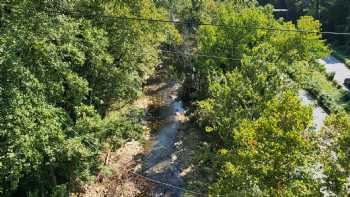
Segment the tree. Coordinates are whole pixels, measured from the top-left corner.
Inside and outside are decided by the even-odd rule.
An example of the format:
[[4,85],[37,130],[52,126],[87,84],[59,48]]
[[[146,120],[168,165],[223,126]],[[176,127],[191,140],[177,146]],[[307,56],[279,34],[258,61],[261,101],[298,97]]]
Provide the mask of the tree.
[[166,17],[167,11],[158,7],[151,1],[88,1],[84,0],[62,1],[39,0],[35,1],[6,1],[0,3],[0,86],[0,196],[47,196],[76,189],[95,174],[102,165],[97,158],[105,147],[117,148],[130,139],[138,139],[141,135],[140,113],[132,109],[126,109],[122,112],[114,113],[114,117],[106,116],[108,110],[112,104],[119,106],[131,101],[141,94],[142,85],[153,72],[155,64],[159,61],[158,48],[163,42],[170,42],[180,39],[173,24],[152,26],[146,21],[119,20],[115,17]]
[[286,76],[283,72],[283,67],[273,63],[268,63],[268,59],[279,58],[271,46],[264,44],[253,49],[252,55],[243,57],[241,66],[226,74],[214,74],[210,77],[209,92],[209,98],[199,102],[198,117],[197,122],[213,134],[218,134],[221,140],[230,144],[231,138],[230,130],[238,126],[243,119],[249,119],[253,120],[259,117],[269,101],[284,89],[283,84],[283,80]]
[[252,55],[253,48],[266,45],[270,46],[263,52],[267,54],[271,47],[274,52],[272,57],[267,59],[267,63],[280,64],[282,68],[286,65],[291,65],[289,69],[293,70],[293,66],[305,61],[311,64],[315,59],[323,57],[328,54],[328,50],[320,35],[311,33],[288,32],[260,29],[266,27],[280,29],[320,31],[320,23],[311,17],[301,17],[295,26],[289,22],[275,20],[272,11],[272,7],[257,7],[253,5],[237,7],[234,13],[227,4],[219,5],[216,16],[212,19],[214,23],[219,23],[223,25],[227,25],[227,27],[204,26],[199,29],[198,36],[198,53],[206,54],[210,54],[223,58],[216,58],[198,57],[194,65],[196,71],[195,73],[197,84],[196,86],[199,90],[200,98],[205,98],[208,94],[209,83],[208,78],[211,72],[220,71],[227,72],[241,66],[241,62],[236,60],[242,59],[243,55]]
[[[315,164],[315,146],[305,133],[309,128],[311,121],[311,110],[301,105],[299,98],[288,90],[297,92],[301,85],[299,80],[307,69],[315,69],[314,60],[322,57],[328,54],[328,49],[320,35],[313,33],[301,33],[294,30],[320,31],[320,23],[311,17],[302,17],[294,23],[281,20],[276,20],[271,6],[259,7],[254,2],[231,4],[227,2],[218,2],[209,13],[207,20],[211,23],[223,24],[219,26],[200,26],[198,33],[197,46],[197,54],[214,54],[215,58],[198,56],[194,62],[194,71],[196,92],[198,101],[194,114],[196,121],[201,128],[206,131],[211,147],[220,153],[211,160],[215,165],[213,169],[219,169],[217,178],[211,189],[211,195],[252,196],[291,196],[296,193],[303,195],[319,195],[319,184],[308,171],[311,165]],[[281,31],[277,29],[287,29],[292,31]]]
[[328,189],[336,194],[336,195],[345,196],[349,194],[348,187],[349,182],[348,178],[350,175],[350,154],[349,150],[350,140],[350,118],[348,114],[341,112],[343,113],[333,114],[328,117],[325,122],[325,126],[323,129],[323,141],[326,142],[324,147],[323,156],[323,160],[324,172],[326,176],[326,180],[325,184]]
[[233,138],[233,144],[230,148],[219,150],[219,155],[221,162],[221,169],[216,183],[214,183],[210,191],[213,196],[218,194],[223,195],[264,196],[294,196],[294,194],[303,195],[317,195],[319,192],[319,186],[306,171],[305,167],[312,162],[313,152],[313,143],[308,140],[306,132],[311,125],[312,119],[312,109],[302,105],[297,95],[289,91],[287,91],[280,96],[276,96],[271,102],[269,102],[261,117],[256,120],[252,120],[248,119],[241,121],[240,125],[231,131],[231,138]]
[[[310,13],[310,8],[314,10],[313,6],[315,6],[316,0],[307,1],[303,0],[258,0],[258,2],[262,5],[271,4],[275,7],[279,9],[287,9],[287,11],[279,13],[276,13],[277,16],[281,16],[288,20],[296,21],[299,17],[304,15],[308,13],[308,10]],[[316,14],[315,15],[311,15],[317,17]]]
[[[263,5],[270,4],[274,5],[277,8],[288,9],[287,14],[283,13],[276,13],[277,16],[281,16],[289,20],[296,21],[300,17],[304,15],[308,15],[316,17],[323,25],[321,30],[327,31],[344,32],[348,32],[350,26],[349,19],[349,15],[350,3],[345,0],[329,0],[325,1],[321,0],[313,0],[309,1],[299,0],[259,0],[259,3]],[[347,36],[337,35],[339,36],[331,36],[325,35],[328,41],[329,41],[336,46],[339,47],[348,52],[349,50],[348,44],[349,40]]]

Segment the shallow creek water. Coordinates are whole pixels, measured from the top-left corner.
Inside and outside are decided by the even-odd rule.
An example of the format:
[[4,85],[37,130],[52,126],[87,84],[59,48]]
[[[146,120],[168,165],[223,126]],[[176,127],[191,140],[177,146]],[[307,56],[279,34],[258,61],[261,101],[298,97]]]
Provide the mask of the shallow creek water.
[[[164,183],[170,184],[174,186],[181,187],[183,186],[183,180],[180,175],[181,171],[175,153],[175,145],[179,129],[185,118],[184,112],[185,112],[182,102],[177,99],[177,93],[179,88],[179,84],[173,82],[169,84],[159,92],[157,94],[162,103],[162,105],[150,110],[151,112],[155,113],[150,115],[158,117],[157,123],[158,125],[154,135],[146,144],[147,153],[144,155],[142,170],[144,175],[148,177]],[[166,187],[158,184],[151,195],[156,197],[165,196],[177,197],[181,195],[180,190],[169,187]]]

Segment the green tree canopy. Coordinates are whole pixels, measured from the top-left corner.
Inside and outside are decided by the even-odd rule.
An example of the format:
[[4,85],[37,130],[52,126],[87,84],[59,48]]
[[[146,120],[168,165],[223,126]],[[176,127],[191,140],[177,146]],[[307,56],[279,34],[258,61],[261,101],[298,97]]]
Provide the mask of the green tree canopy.
[[312,119],[312,109],[302,105],[297,95],[289,91],[276,97],[269,102],[261,117],[255,120],[245,119],[236,128],[232,130],[233,146],[228,149],[222,149],[218,151],[223,164],[217,181],[210,190],[213,196],[217,195],[266,196],[293,196],[296,194],[303,196],[315,195],[319,192],[318,184],[312,180],[311,175],[307,173],[304,168],[312,161],[312,155],[313,146],[306,136],[306,132],[311,125]]
[[31,195],[48,196],[58,189],[65,188],[70,191],[78,187],[85,181],[89,180],[100,167],[100,162],[97,158],[107,143],[116,149],[126,141],[140,136],[142,129],[137,111],[126,110],[126,112],[115,113],[113,117],[105,117],[112,103],[119,106],[131,101],[141,94],[142,85],[154,71],[154,67],[159,61],[158,47],[163,43],[179,42],[180,38],[173,24],[151,24],[147,21],[125,20],[125,17],[168,18],[166,10],[147,0],[131,1],[89,1],[85,0],[59,1],[38,0],[34,1],[6,1],[0,2],[0,150],[0,196],[26,196]]

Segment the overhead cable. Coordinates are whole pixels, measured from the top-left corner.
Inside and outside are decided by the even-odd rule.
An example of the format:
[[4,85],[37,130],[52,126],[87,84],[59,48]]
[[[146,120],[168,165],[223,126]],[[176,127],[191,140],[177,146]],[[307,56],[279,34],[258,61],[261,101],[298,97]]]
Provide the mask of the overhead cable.
[[[49,9],[44,9],[41,11],[43,11],[49,14],[59,14],[75,16],[80,17],[93,17],[108,18],[120,20],[144,21],[150,22],[165,23],[179,24],[184,25],[188,25],[192,23],[188,22],[177,20],[162,19],[148,18],[138,17],[118,16],[114,15],[94,14],[88,14],[84,13],[84,14],[74,11],[66,11],[68,10],[61,11]],[[212,26],[229,28],[246,29],[251,29],[271,31],[287,32],[308,33],[327,35],[337,35],[350,36],[350,32],[343,32],[321,31],[315,31],[303,29],[283,29],[271,27],[253,26],[243,26],[233,25],[214,23],[209,23],[199,22],[195,25],[202,26]],[[40,11],[38,10],[32,10],[35,11]]]
[[[229,28],[246,29],[266,30],[269,31],[289,32],[306,33],[320,34],[329,35],[339,35],[350,36],[350,32],[342,32],[320,31],[314,31],[302,29],[282,29],[270,27],[252,26],[247,26],[229,25],[225,24],[207,23],[199,22],[195,25],[202,26],[212,26]],[[191,24],[188,22],[177,20],[160,19],[148,18],[137,17],[117,16],[113,15],[93,14],[82,14],[78,12],[66,11],[44,10],[46,12],[50,12],[58,14],[73,15],[80,17],[94,17],[109,18],[121,20],[143,21],[152,22],[177,24],[186,25]]]

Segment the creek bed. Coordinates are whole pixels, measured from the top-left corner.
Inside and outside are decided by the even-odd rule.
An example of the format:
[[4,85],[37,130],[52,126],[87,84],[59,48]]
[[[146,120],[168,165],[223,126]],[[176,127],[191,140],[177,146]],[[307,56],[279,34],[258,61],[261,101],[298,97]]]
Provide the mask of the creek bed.
[[[148,150],[143,159],[143,163],[142,170],[144,175],[155,180],[177,187],[183,187],[184,181],[180,174],[181,173],[180,164],[175,153],[176,151],[176,146],[178,132],[185,119],[185,112],[182,101],[177,99],[177,93],[180,85],[176,83],[172,83],[163,89],[157,95],[163,104],[155,109],[151,110],[157,113],[150,116],[155,116],[157,120],[157,125],[160,125],[154,130],[156,130],[152,137],[146,142]],[[167,196],[177,197],[181,195],[181,191],[177,189],[158,184],[154,189],[152,195],[156,197]]]

